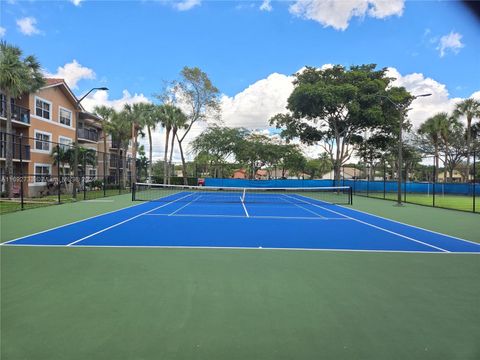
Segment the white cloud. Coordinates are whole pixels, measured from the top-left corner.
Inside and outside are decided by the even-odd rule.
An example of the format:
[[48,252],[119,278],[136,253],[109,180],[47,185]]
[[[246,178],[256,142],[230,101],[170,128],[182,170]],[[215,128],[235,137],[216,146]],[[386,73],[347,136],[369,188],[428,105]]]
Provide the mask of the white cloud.
[[[451,98],[446,86],[431,78],[426,77],[420,73],[414,73],[403,76],[394,68],[389,68],[387,75],[397,79],[391,84],[394,86],[403,86],[413,95],[418,95],[430,93],[432,95],[428,97],[422,97],[417,99],[412,102],[408,117],[416,129],[420,124],[433,115],[439,112],[452,112],[456,104],[464,99],[460,98]],[[471,95],[480,98],[480,90]]]
[[122,97],[118,99],[109,99],[108,91],[104,91],[102,90],[94,92],[87,97],[82,101],[82,105],[84,106],[87,111],[93,111],[95,106],[105,106],[114,108],[117,111],[121,111],[126,104],[143,103],[150,103],[150,101],[143,93],[131,95],[129,91],[125,89],[122,93]]
[[462,36],[460,33],[457,33],[452,31],[447,35],[442,36],[440,39],[437,49],[440,53],[440,57],[444,57],[447,51],[450,51],[456,54],[460,51],[460,49],[464,47],[465,45],[461,42]]
[[346,30],[352,17],[363,17],[368,16],[380,19],[394,15],[401,16],[403,12],[404,4],[404,0],[346,0],[342,1],[334,0],[298,0],[288,8],[291,13],[302,18],[317,21],[325,27],[332,27],[337,30]]
[[269,127],[268,120],[274,115],[280,112],[284,112],[287,104],[287,100],[293,89],[293,77],[277,73],[273,73],[266,78],[256,82],[241,92],[232,97],[223,95],[221,99],[222,119],[226,126],[253,128],[265,128]]
[[173,3],[173,7],[178,10],[181,11],[186,11],[191,9],[196,6],[198,6],[201,4],[201,0],[184,0],[182,1]]
[[77,88],[77,84],[80,80],[85,79],[95,79],[96,75],[92,69],[85,67],[80,64],[74,59],[72,62],[66,64],[62,67],[58,67],[56,73],[45,73],[46,77],[60,78],[64,79],[69,86],[74,89]]
[[34,17],[23,17],[25,18],[17,19],[16,22],[20,32],[28,36],[39,34],[42,32],[36,27],[37,21]]
[[69,0],[76,6],[80,6],[80,5],[83,0]]
[[271,1],[269,0],[263,0],[263,1],[259,9],[263,11],[267,11],[268,12],[272,11]]
[[5,36],[6,32],[6,29],[5,28],[0,26],[0,37],[1,37]]

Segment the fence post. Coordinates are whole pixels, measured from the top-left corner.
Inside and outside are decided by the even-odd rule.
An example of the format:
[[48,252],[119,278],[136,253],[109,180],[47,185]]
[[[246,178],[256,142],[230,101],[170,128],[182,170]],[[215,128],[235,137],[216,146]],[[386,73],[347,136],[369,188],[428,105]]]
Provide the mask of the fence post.
[[384,159],[383,164],[383,199],[386,199],[386,164]]
[[86,199],[86,151],[84,151],[83,158],[83,197],[85,201]]
[[475,214],[476,210],[476,152],[474,149],[473,156],[473,211]]
[[60,146],[61,145],[57,144],[57,177],[58,187],[57,191],[58,201],[59,205],[61,202],[61,184],[60,165]]
[[104,149],[103,156],[103,194],[105,198],[106,196],[106,149]]
[[369,192],[370,176],[370,172],[366,164],[365,169],[365,170],[367,174],[367,197],[369,197]]
[[435,162],[435,158],[433,168],[434,169],[433,174],[433,178],[432,195],[433,207],[435,207],[436,193],[436,181],[437,171]]
[[24,210],[24,187],[23,181],[24,183],[23,161],[23,155],[22,151],[23,149],[22,138],[22,134],[20,134],[19,138],[20,152],[19,156],[20,164],[20,190],[21,206],[21,210]]
[[135,201],[136,187],[136,182],[133,182],[132,187],[132,201]]

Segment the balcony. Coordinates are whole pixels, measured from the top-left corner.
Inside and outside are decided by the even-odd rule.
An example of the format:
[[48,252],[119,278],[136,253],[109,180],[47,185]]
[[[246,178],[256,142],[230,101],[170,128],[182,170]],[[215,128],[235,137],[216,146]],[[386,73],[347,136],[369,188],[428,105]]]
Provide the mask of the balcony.
[[[27,125],[30,125],[30,110],[21,106],[13,104],[11,105],[12,117],[12,121],[13,121]],[[6,118],[7,116],[6,100],[1,100],[0,103],[0,117]]]
[[[21,136],[14,135],[12,141],[13,139],[13,159],[18,160],[22,159],[22,161],[30,161],[30,146],[28,143],[28,139],[21,139]],[[7,134],[0,131],[0,158],[5,160],[6,156],[6,140]]]
[[93,142],[98,142],[99,136],[98,131],[94,129],[82,128],[83,129],[78,129],[78,139],[81,140],[85,140]]

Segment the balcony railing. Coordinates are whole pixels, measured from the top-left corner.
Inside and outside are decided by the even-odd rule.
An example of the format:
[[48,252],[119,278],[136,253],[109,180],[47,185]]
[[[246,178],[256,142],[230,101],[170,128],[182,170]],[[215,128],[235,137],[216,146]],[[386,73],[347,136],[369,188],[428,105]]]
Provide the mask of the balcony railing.
[[[22,142],[20,136],[14,135],[8,135],[12,137],[12,149],[13,159],[18,160],[21,158],[26,161],[30,159],[30,146],[27,139],[22,139]],[[6,144],[7,134],[0,131],[0,158],[6,158],[6,152],[7,148]]]
[[90,129],[84,128],[80,129],[78,129],[78,138],[92,141],[97,142],[99,138],[98,131]]
[[[30,124],[30,110],[21,106],[13,104],[11,105],[12,119],[12,120],[24,123],[25,124]],[[1,100],[0,103],[0,116],[6,118],[7,116],[6,100]]]

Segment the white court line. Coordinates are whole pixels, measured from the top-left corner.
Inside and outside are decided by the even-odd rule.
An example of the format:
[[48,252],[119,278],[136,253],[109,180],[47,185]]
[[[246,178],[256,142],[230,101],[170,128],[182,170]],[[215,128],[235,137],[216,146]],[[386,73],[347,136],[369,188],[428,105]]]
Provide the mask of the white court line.
[[191,204],[202,197],[202,195],[199,196],[193,200],[184,205],[176,210],[169,214],[167,215],[170,216],[171,216],[175,214],[179,211]]
[[[290,203],[296,206],[313,214],[314,214],[319,217],[324,218],[326,218],[325,217],[313,211],[302,206],[291,201],[288,201],[282,197],[281,198],[281,199],[288,203]],[[287,195],[283,194],[284,197],[287,197]]]
[[149,213],[153,211],[171,204],[176,202],[189,196],[193,195],[193,193],[191,193],[175,200],[162,205],[132,217],[120,222],[108,227],[96,232],[77,240],[66,245],[68,247],[86,239],[94,236],[108,230],[125,223],[130,221],[141,216]]
[[241,197],[240,197],[243,208],[248,219],[250,217],[245,205],[244,202]]
[[[372,250],[358,249],[318,248],[294,248],[246,247],[241,247],[201,246],[187,246],[137,245],[80,245],[78,246],[69,247],[69,249],[94,248],[106,248],[137,249],[135,248],[144,249],[149,248],[158,249],[189,250],[208,250],[212,249],[217,250],[257,250],[261,251],[268,250],[273,251],[277,250],[284,251],[310,251],[333,252],[349,252],[372,253],[389,253],[412,254],[421,254],[466,255],[480,255],[478,252],[444,252],[405,250],[384,250],[370,249]],[[6,247],[34,247],[57,248],[65,248],[65,245],[46,245],[24,244],[7,244]]]
[[37,235],[53,230],[61,228],[78,223],[99,217],[105,215],[112,214],[112,213],[121,211],[127,209],[142,205],[145,205],[149,203],[143,202],[137,204],[114,210],[89,217],[69,223],[51,228],[34,233],[20,237],[1,243],[0,245],[2,245],[29,237]]
[[[299,200],[309,204],[323,209],[336,214],[339,215],[344,216],[351,219],[355,221],[374,228],[381,230],[385,232],[390,233],[403,238],[413,241],[444,252],[449,252],[448,250],[435,246],[407,236],[403,235],[387,229],[372,224],[346,215],[335,211],[307,201],[301,199],[297,199]],[[284,195],[287,196],[291,196],[289,195]],[[298,198],[293,198],[296,199]]]
[[[302,220],[313,220],[317,221],[320,220],[324,221],[331,220],[341,220],[348,221],[353,220],[347,217],[337,218],[313,217],[307,217],[285,216],[276,216],[260,215],[258,216],[249,216],[250,219],[280,219],[285,220],[283,219]],[[176,214],[171,217],[202,217],[225,218],[247,218],[242,215],[236,215],[214,214]],[[162,216],[166,217],[171,216],[168,214],[156,214],[148,213],[143,216]]]
[[[368,215],[382,219],[390,221],[403,225],[421,230],[432,233],[440,235],[461,241],[480,246],[480,243],[464,239],[454,236],[445,234],[435,231],[408,224],[395,220],[378,215],[362,211],[357,209],[349,208],[346,207],[341,205],[336,204],[336,206],[349,210],[356,212],[357,212]],[[443,209],[448,211],[451,211],[447,209]],[[415,205],[417,204],[409,204],[411,205]],[[442,209],[443,208],[436,208],[438,209]],[[378,200],[382,200],[384,199],[380,199]]]

